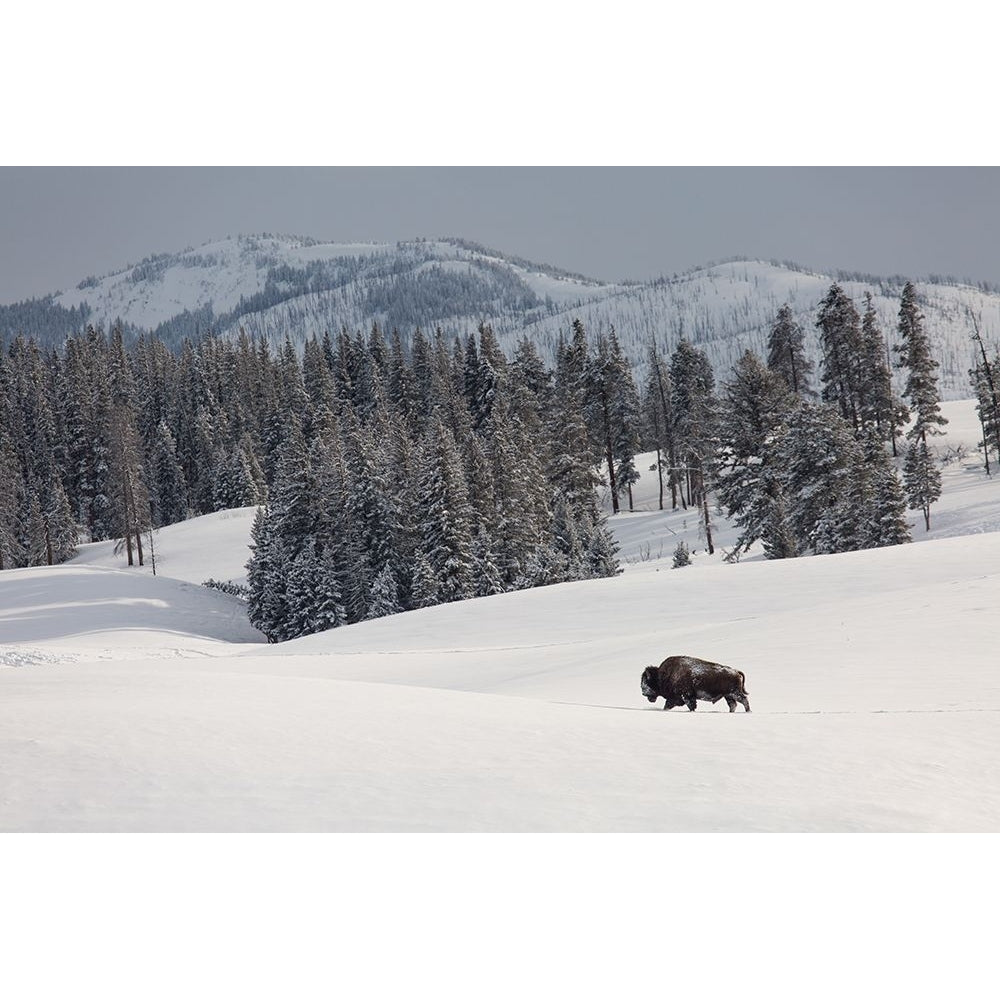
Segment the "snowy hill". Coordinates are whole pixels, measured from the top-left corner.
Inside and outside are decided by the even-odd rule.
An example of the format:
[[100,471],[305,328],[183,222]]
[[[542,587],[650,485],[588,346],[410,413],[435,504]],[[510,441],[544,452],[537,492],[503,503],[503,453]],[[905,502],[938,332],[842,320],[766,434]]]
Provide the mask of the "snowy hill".
[[[788,301],[816,351],[814,324],[817,305],[836,277],[861,307],[863,292],[871,291],[884,330],[893,341],[903,279],[819,274],[791,265],[749,260],[711,265],[652,282],[612,283],[592,280],[452,238],[391,243],[332,243],[297,237],[264,235],[227,238],[179,253],[155,255],[106,276],[85,278],[77,287],[38,301],[0,308],[0,337],[26,332],[56,344],[85,320],[108,329],[119,318],[132,332],[153,331],[170,343],[210,330],[233,337],[242,329],[278,344],[288,335],[296,342],[328,332],[367,330],[373,322],[408,335],[418,326],[428,331],[439,326],[448,334],[470,334],[483,319],[492,323],[507,353],[521,336],[529,335],[549,361],[558,338],[578,316],[593,333],[614,326],[637,368],[641,369],[651,335],[669,352],[683,335],[705,350],[722,378],[745,348],[763,351],[769,326],[779,306]],[[941,388],[946,399],[969,395],[968,372],[972,358],[968,309],[979,315],[988,340],[1000,332],[1000,294],[938,279],[916,282],[921,305],[941,365]]]
[[[227,510],[205,515],[158,529],[154,534],[157,575],[199,585],[209,579],[245,583],[247,562],[250,556],[249,544],[251,528],[256,508],[247,507]],[[70,564],[114,568],[124,568],[126,561],[124,553],[115,553],[115,541],[82,544]],[[151,574],[151,563],[142,569]]]
[[[700,552],[684,570],[639,554],[663,532],[698,532],[680,513],[658,512],[649,476],[637,495],[645,510],[613,519],[624,550],[636,556],[621,577],[565,584],[429,608],[269,646],[256,642],[235,600],[183,581],[229,577],[245,563],[250,510],[213,515],[157,532],[158,576],[120,568],[107,542],[87,547],[73,564],[0,573],[0,684],[0,830],[983,830],[1000,829],[1000,685],[989,618],[1000,597],[1000,480],[987,478],[964,440],[976,432],[970,403],[951,403],[943,497],[929,536],[916,524],[915,545],[770,563],[753,556],[734,566]],[[640,670],[671,653],[693,653],[744,669],[753,712],[731,715],[715,706],[665,713],[639,696]]]

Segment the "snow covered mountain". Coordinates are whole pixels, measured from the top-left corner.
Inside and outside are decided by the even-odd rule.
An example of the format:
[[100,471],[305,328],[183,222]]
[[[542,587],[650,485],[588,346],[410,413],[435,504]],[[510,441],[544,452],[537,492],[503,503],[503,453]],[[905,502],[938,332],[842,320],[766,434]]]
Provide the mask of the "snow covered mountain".
[[[170,343],[210,330],[227,337],[242,329],[278,344],[288,335],[297,343],[316,333],[365,330],[374,322],[407,335],[417,326],[457,335],[472,332],[481,321],[490,321],[506,351],[527,334],[549,361],[558,338],[579,317],[591,333],[614,327],[637,369],[641,369],[651,336],[669,353],[683,335],[705,350],[722,378],[745,348],[762,352],[776,311],[786,301],[808,332],[814,355],[818,349],[814,326],[817,305],[835,279],[862,308],[863,293],[870,291],[889,341],[893,341],[903,277],[815,273],[792,264],[749,260],[728,261],[648,282],[608,283],[506,255],[458,238],[391,243],[331,243],[296,237],[258,235],[229,238],[178,253],[158,254],[106,276],[85,278],[77,287],[39,300],[0,308],[0,338],[23,332],[54,344],[87,321],[108,328],[117,320],[133,331],[153,331]],[[919,300],[941,364],[940,383],[944,398],[969,396],[968,370],[973,358],[969,310],[978,315],[988,341],[1000,333],[1000,292],[937,278],[917,282]]]

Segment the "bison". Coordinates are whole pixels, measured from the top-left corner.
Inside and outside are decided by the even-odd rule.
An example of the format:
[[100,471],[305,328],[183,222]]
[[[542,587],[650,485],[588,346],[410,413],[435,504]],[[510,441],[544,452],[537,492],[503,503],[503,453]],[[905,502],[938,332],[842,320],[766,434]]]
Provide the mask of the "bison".
[[745,676],[742,671],[730,667],[691,656],[670,656],[658,666],[648,666],[643,672],[641,682],[642,693],[650,702],[655,703],[657,697],[664,697],[666,710],[685,704],[691,712],[695,711],[698,700],[715,703],[724,698],[731,712],[735,712],[737,702],[743,705],[746,712],[751,712],[745,685]]

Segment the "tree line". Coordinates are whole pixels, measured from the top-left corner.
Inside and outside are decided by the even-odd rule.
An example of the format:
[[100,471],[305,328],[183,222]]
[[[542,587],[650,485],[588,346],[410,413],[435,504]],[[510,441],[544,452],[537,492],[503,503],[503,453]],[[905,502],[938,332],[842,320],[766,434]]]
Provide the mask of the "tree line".
[[[619,453],[623,407],[610,383],[628,367],[603,336],[593,357],[581,326],[564,345],[555,371],[548,369],[526,338],[508,360],[488,325],[473,336],[451,340],[441,333],[385,336],[377,325],[369,332],[309,339],[300,358],[289,339],[277,353],[260,339],[185,341],[176,354],[155,337],[141,337],[128,348],[119,327],[108,336],[92,328],[67,339],[62,351],[42,351],[33,340],[17,337],[0,361],[0,478],[11,485],[0,494],[0,568],[63,562],[79,542],[118,538],[131,566],[148,558],[148,531],[189,517],[232,507],[259,505],[248,577],[251,619],[272,639],[431,604],[565,580],[618,573],[617,552],[596,495],[595,465],[611,437]],[[588,405],[592,386],[603,380],[601,411]],[[633,456],[639,441],[633,432],[628,445]],[[619,472],[630,482],[627,460]]]
[[[615,548],[595,487],[606,484],[613,513],[632,503],[639,453],[655,452],[661,504],[694,509],[713,551],[712,499],[740,528],[737,554],[760,540],[769,558],[861,548],[908,541],[905,507],[922,510],[929,528],[930,506],[940,493],[940,475],[927,442],[941,426],[933,358],[912,284],[905,285],[900,305],[895,364],[908,373],[904,401],[892,391],[892,357],[868,296],[863,316],[836,283],[820,305],[816,324],[822,350],[818,392],[802,329],[786,305],[774,317],[765,360],[747,351],[720,388],[706,354],[684,338],[668,356],[651,337],[644,377],[637,383],[613,327],[591,336],[577,319],[557,344],[550,367],[526,337],[507,358],[488,324],[466,337],[371,331],[309,338],[300,356],[288,338],[278,351],[242,332],[236,339],[186,338],[176,352],[154,336],[141,336],[127,347],[121,328],[70,335],[59,352],[18,336],[0,359],[0,483],[0,568],[63,562],[80,540],[118,539],[130,565],[146,561],[149,529],[221,509],[258,504],[247,580],[251,620],[273,640],[437,603],[619,572]],[[900,481],[892,460],[912,411]]]
[[[936,369],[913,284],[907,282],[901,296],[897,328],[898,342],[891,350],[880,328],[870,294],[866,295],[863,315],[836,282],[819,305],[816,326],[821,348],[818,387],[814,386],[814,366],[805,347],[805,332],[787,305],[780,308],[770,329],[766,360],[747,350],[734,366],[730,378],[717,393],[707,356],[682,340],[667,364],[651,346],[643,403],[645,439],[655,447],[660,475],[660,507],[664,506],[665,482],[673,505],[697,506],[710,553],[713,549],[709,490],[716,492],[718,505],[740,530],[733,558],[760,541],[769,559],[899,544],[910,539],[906,509],[921,510],[929,531],[931,505],[940,497],[941,477],[929,441],[947,421],[940,414]],[[894,464],[903,429],[913,419],[905,438],[902,481]],[[907,375],[902,397],[893,392],[892,368],[899,368]]]

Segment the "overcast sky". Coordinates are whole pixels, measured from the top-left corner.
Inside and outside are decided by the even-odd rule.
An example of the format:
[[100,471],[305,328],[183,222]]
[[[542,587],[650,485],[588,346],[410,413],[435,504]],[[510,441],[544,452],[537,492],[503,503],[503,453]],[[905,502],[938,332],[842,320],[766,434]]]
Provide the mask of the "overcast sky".
[[820,270],[837,268],[920,277],[933,273],[1000,282],[1000,168],[752,167],[336,168],[196,168],[0,167],[0,301],[9,302],[74,285],[87,275],[105,273],[155,252],[178,250],[229,234],[271,231],[335,240],[391,240],[456,234],[511,253],[604,279],[643,278],[672,273],[733,254],[788,259]]

